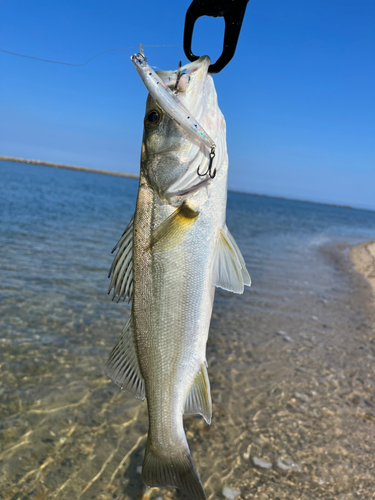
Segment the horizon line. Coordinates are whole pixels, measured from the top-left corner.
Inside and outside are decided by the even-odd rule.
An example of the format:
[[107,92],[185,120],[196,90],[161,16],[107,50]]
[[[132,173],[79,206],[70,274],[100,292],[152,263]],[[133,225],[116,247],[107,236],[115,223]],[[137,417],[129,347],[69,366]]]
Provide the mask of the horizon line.
[[[97,169],[79,166],[62,164],[60,163],[49,162],[42,160],[27,159],[8,156],[4,155],[0,155],[0,161],[5,161],[51,167],[84,172],[128,178],[139,179],[139,175],[135,174],[113,171]],[[240,190],[228,189],[228,191],[254,196],[273,198],[277,199],[322,205],[344,208],[348,209],[370,211],[375,211],[375,209],[360,207],[356,207],[347,204],[333,203],[300,199],[296,198],[291,198],[279,195],[274,195],[241,191]]]

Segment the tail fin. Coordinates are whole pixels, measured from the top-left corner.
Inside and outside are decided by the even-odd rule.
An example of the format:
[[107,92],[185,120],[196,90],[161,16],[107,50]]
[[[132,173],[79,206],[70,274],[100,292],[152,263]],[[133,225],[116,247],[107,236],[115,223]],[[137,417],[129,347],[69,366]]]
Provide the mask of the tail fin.
[[166,456],[160,455],[151,449],[150,439],[148,439],[146,447],[145,456],[142,469],[142,479],[146,486],[151,487],[174,487],[179,489],[184,498],[191,500],[206,500],[206,496],[201,482],[196,471],[188,448],[184,446],[182,452],[177,456]]

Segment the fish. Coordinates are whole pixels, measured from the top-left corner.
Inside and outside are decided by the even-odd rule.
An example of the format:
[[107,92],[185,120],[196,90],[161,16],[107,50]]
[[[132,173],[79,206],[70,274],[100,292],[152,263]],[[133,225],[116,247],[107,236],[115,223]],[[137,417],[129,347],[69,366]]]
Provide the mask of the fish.
[[208,71],[210,60],[207,55],[174,71],[152,71],[143,53],[137,53],[131,59],[149,92],[146,103],[141,154],[139,186],[135,212],[113,251],[117,251],[109,273],[111,298],[131,301],[131,315],[105,366],[105,371],[109,378],[129,394],[141,400],[147,399],[149,427],[142,472],[143,483],[148,487],[175,487],[190,500],[205,500],[206,496],[192,459],[183,426],[183,416],[200,414],[209,425],[212,417],[212,407],[206,349],[216,286],[240,295],[251,282],[243,257],[226,224],[227,182],[228,162],[225,119],[219,108],[213,77]]

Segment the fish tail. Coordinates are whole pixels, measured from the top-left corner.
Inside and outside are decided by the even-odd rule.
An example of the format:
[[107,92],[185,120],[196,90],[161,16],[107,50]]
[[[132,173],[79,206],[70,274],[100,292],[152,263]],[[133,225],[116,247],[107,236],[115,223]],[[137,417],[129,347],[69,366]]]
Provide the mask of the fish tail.
[[196,471],[187,444],[181,443],[181,450],[179,454],[174,450],[173,455],[161,454],[152,449],[150,438],[148,438],[142,470],[142,477],[143,481],[147,487],[174,487],[179,489],[183,497],[189,500],[206,500],[206,496],[202,484]]

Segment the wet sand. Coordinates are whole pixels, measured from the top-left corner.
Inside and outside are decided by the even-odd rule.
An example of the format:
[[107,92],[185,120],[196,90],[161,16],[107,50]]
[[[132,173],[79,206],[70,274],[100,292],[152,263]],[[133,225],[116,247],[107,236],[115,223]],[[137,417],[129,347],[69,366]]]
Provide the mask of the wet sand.
[[356,246],[351,250],[350,255],[352,261],[357,272],[358,272],[364,276],[370,284],[375,294],[375,242],[365,242]]

